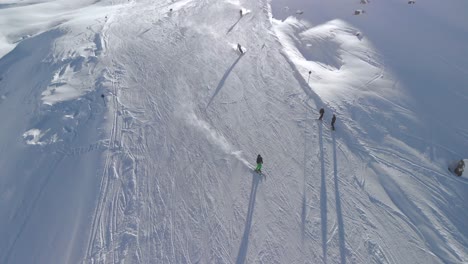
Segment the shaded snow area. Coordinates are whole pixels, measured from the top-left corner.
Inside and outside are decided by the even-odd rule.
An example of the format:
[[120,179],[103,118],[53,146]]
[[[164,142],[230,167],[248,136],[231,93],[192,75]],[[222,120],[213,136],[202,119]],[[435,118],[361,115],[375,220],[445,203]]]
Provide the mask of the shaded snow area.
[[[448,166],[468,156],[468,3],[463,0],[387,1],[251,0],[40,0],[7,0],[0,3],[0,222],[0,263],[439,263],[468,263],[468,174],[459,177],[448,171]],[[263,174],[253,172],[257,154],[264,156]],[[337,118],[334,132],[330,124],[333,113]],[[318,120],[320,107],[326,111],[322,121]]]

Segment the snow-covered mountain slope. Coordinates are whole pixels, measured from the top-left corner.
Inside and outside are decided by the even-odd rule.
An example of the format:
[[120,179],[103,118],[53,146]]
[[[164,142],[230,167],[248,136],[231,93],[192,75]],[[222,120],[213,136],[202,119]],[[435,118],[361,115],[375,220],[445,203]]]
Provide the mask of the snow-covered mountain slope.
[[[2,128],[0,134],[0,235],[0,263],[72,263],[82,258],[85,252],[83,248],[88,239],[90,216],[95,207],[102,168],[102,151],[108,148],[108,129],[102,124],[107,110],[98,94],[105,90],[102,80],[105,67],[99,60],[104,47],[100,36],[105,26],[105,18],[101,11],[105,6],[89,6],[92,2],[57,1],[44,3],[20,1],[0,8],[1,29],[6,44],[1,46],[16,46],[0,59],[0,116],[2,120]],[[17,37],[27,33],[31,35],[17,42]]]
[[[468,95],[467,4],[461,0],[446,3],[430,0],[409,5],[404,1],[371,2],[366,4],[289,0],[227,0],[89,1],[58,0],[54,1],[11,1],[0,5],[0,105],[1,128],[0,139],[0,263],[468,263],[467,218],[468,180],[449,174],[446,166],[454,160],[468,157]],[[263,177],[252,170],[258,153],[264,157]],[[331,114],[337,114],[336,131],[330,129]],[[319,108],[326,108],[323,122],[317,120]],[[247,52],[242,55],[236,50],[238,42]],[[367,12],[353,15],[358,8]]]

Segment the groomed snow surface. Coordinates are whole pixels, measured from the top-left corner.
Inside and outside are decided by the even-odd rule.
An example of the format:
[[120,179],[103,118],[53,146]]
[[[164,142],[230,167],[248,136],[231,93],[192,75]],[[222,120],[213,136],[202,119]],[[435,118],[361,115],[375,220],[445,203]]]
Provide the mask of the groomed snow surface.
[[[468,176],[457,177],[446,170],[449,164],[468,156],[468,1],[381,1],[255,0],[52,0],[0,2],[0,232],[0,263],[433,263],[468,263]],[[261,154],[265,162],[262,176],[253,171],[256,155]],[[336,131],[330,130],[331,115],[337,114]],[[322,107],[326,110],[323,121],[316,120]],[[248,52],[240,55],[237,43]]]

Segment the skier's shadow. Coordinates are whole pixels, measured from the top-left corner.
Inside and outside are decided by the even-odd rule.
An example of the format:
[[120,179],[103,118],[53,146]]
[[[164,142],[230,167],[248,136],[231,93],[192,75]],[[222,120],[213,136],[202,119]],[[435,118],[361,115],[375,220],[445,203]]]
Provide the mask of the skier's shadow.
[[322,241],[322,245],[323,257],[324,263],[327,263],[327,192],[326,188],[325,167],[324,155],[323,142],[323,129],[322,124],[320,121],[318,125],[319,131],[319,147],[320,151],[321,173],[321,180],[320,199],[321,223]]
[[138,33],[138,37],[140,37],[152,29],[153,28],[149,28],[145,30],[139,34]]
[[[301,208],[301,234],[302,242],[304,242],[305,238],[305,231],[307,219],[307,202],[308,204],[307,195],[307,190],[308,182],[307,178],[308,174],[307,166],[308,162],[311,158],[311,154],[310,152],[311,148],[308,145],[309,140],[311,140],[311,138],[309,138],[308,127],[308,122],[305,122],[304,141],[304,155],[303,186],[303,192]],[[311,113],[306,112],[306,119],[307,121],[307,116]]]
[[337,218],[338,224],[338,228],[339,242],[340,250],[341,264],[345,264],[346,262],[346,257],[345,238],[343,218],[342,215],[341,202],[339,190],[339,183],[337,173],[337,167],[336,148],[336,144],[335,133],[332,133],[333,145],[333,151],[334,173],[335,195],[336,202]]
[[253,172],[252,175],[252,186],[249,200],[249,204],[244,231],[244,232],[239,250],[237,257],[236,264],[241,264],[245,263],[246,255],[247,257],[248,248],[249,236],[251,227],[256,197],[256,193],[257,191],[258,185],[262,177],[255,172]]
[[242,18],[241,16],[228,30],[226,34],[229,34],[233,29],[239,22]]
[[231,66],[225,73],[222,78],[218,84],[214,94],[213,95],[207,105],[206,108],[208,108],[212,102],[224,85],[225,82],[227,78],[235,66],[239,61],[242,57],[243,56],[239,56]]

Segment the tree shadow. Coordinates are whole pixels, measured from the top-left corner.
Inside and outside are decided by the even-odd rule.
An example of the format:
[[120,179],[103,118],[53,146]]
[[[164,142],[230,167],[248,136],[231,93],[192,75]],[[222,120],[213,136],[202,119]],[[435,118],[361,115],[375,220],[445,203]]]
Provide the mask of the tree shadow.
[[242,57],[242,54],[241,54],[230,67],[225,73],[222,78],[218,84],[216,89],[213,95],[207,105],[206,108],[208,108],[212,102],[224,85],[225,82],[227,78],[235,66],[239,61]]
[[320,193],[321,221],[322,241],[323,259],[324,263],[327,263],[327,195],[326,186],[324,157],[323,142],[323,128],[321,123],[318,125],[319,129],[319,147],[320,151],[321,173],[321,186]]
[[252,187],[249,200],[249,205],[246,220],[244,232],[239,250],[237,257],[236,264],[241,264],[245,263],[246,255],[247,257],[248,248],[249,236],[251,227],[256,197],[256,194],[259,182],[260,182],[261,178],[256,172],[252,172]]
[[345,236],[343,219],[342,215],[341,202],[339,190],[339,183],[337,175],[337,167],[336,148],[336,144],[335,133],[332,133],[333,145],[333,151],[334,173],[335,194],[336,204],[337,216],[338,224],[339,244],[340,250],[341,264],[345,264],[346,263],[346,259]]

